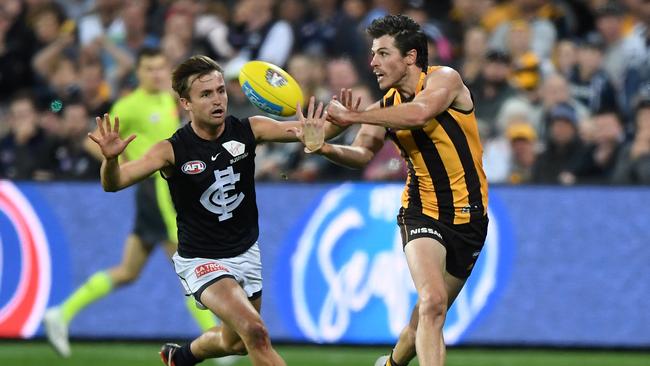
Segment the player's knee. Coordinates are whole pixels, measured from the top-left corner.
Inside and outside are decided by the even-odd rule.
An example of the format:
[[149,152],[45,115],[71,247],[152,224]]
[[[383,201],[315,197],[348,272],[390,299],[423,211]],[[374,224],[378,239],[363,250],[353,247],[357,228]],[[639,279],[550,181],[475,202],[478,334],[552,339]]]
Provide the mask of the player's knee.
[[226,346],[225,348],[228,353],[234,355],[247,355],[248,352],[244,343],[241,339],[231,344]]
[[420,295],[419,314],[420,317],[427,317],[442,318],[446,315],[447,307],[447,296],[443,293],[439,291],[428,291]]
[[206,332],[201,335],[201,343],[206,344],[216,345],[226,353],[232,355],[246,355],[247,353],[245,345],[241,339],[237,339],[227,340],[223,337],[220,331],[210,331],[212,330]]
[[269,336],[268,331],[260,319],[254,321],[248,322],[244,327],[242,334],[242,338],[246,339],[246,343],[253,348],[262,348],[266,347],[270,344],[270,340]]

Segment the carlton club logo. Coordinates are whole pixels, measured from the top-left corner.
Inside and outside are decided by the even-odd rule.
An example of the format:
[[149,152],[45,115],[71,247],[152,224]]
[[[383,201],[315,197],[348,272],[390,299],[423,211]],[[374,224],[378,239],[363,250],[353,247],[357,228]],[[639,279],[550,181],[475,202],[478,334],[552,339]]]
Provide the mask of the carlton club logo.
[[20,337],[27,338],[33,336],[37,330],[49,297],[51,285],[51,261],[48,241],[42,224],[30,203],[18,188],[12,182],[0,180],[0,337]]
[[[302,229],[293,240],[297,241],[297,247],[291,259],[291,292],[289,297],[300,335],[316,342],[393,343],[409,319],[417,297],[406,262],[396,221],[403,185],[364,185],[344,184],[327,192],[311,213]],[[499,288],[504,286],[505,278],[503,267],[511,265],[504,255],[507,251],[499,237],[498,216],[490,211],[490,226],[487,241],[472,275],[449,312],[444,330],[446,343],[454,344],[460,343],[476,319],[487,310]]]

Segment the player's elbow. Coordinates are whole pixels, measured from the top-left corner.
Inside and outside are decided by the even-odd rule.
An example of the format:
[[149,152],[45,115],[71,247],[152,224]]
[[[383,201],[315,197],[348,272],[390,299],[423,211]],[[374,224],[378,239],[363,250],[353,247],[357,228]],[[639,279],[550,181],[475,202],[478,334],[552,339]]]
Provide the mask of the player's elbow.
[[432,113],[427,106],[422,105],[418,104],[414,105],[411,111],[406,117],[408,126],[412,128],[423,128],[432,117]]
[[108,185],[102,184],[102,186],[105,192],[115,192],[119,191],[119,188],[111,185]]

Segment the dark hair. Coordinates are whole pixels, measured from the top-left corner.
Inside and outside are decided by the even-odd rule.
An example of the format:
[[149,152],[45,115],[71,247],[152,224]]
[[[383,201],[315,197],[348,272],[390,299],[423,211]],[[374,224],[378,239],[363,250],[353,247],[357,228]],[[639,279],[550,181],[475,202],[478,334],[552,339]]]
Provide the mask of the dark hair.
[[417,53],[416,65],[426,71],[428,64],[428,56],[427,39],[419,24],[409,17],[405,15],[388,15],[374,20],[366,30],[366,31],[372,38],[376,39],[386,35],[393,36],[396,47],[400,50],[403,57],[411,50],[415,49]]
[[172,86],[173,88],[181,98],[185,98],[189,99],[189,95],[188,92],[190,88],[189,79],[196,74],[197,78],[215,71],[223,74],[223,69],[219,64],[207,56],[201,55],[195,55],[186,60],[175,68],[172,74]]
[[164,56],[164,54],[160,48],[156,47],[142,47],[138,52],[136,62],[136,68],[140,66],[141,61],[146,57]]

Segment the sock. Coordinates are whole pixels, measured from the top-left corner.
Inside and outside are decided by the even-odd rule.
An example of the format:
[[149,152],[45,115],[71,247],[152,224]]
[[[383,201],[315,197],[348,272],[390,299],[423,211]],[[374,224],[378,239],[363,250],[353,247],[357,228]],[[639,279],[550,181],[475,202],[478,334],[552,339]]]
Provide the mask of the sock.
[[110,293],[113,287],[112,282],[107,272],[102,271],[94,274],[81,286],[71,295],[67,298],[61,306],[62,315],[65,322],[68,323],[73,319],[78,312],[93,302],[101,298]]
[[406,366],[407,364],[402,365],[402,364],[397,363],[393,358],[393,352],[391,352],[387,362],[387,366]]
[[195,304],[195,300],[193,296],[186,296],[186,306],[188,309],[190,314],[195,320],[198,325],[203,332],[218,325],[216,318],[213,315],[211,311],[199,309]]
[[180,348],[174,355],[173,358],[175,365],[180,366],[193,366],[202,361],[196,358],[192,353],[190,347],[190,343],[187,343]]

